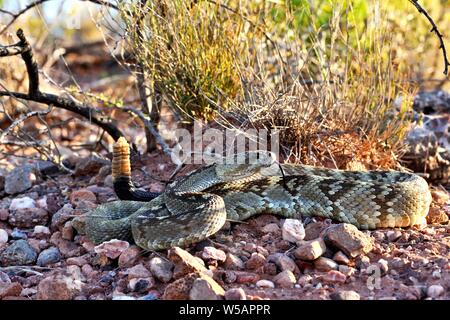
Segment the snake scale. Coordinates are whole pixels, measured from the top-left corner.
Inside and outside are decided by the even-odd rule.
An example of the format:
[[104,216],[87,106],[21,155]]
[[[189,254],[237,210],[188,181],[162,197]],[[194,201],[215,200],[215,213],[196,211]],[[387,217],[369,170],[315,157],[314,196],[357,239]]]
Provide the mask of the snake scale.
[[256,162],[243,164],[229,163],[208,165],[192,172],[168,185],[162,194],[154,194],[136,189],[131,180],[131,174],[129,146],[123,137],[114,144],[113,175],[115,190],[121,200],[100,205],[85,216],[84,229],[87,236],[95,243],[100,243],[114,238],[133,241],[142,248],[149,250],[159,250],[177,246],[185,246],[202,240],[212,235],[221,229],[227,219],[240,221],[262,213],[275,214],[287,218],[318,216],[352,224],[361,229],[372,229],[388,227],[405,227],[424,223],[431,201],[431,196],[426,180],[414,174],[392,171],[346,171],[289,164],[277,164],[270,152],[260,152]]

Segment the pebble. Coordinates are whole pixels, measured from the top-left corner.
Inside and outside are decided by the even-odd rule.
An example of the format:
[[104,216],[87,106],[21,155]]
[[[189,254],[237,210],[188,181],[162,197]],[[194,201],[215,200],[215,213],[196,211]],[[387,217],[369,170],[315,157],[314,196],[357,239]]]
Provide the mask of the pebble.
[[397,241],[402,235],[402,232],[398,230],[388,230],[386,233],[386,237],[389,242],[393,242]]
[[283,223],[281,228],[282,230],[282,239],[294,243],[303,240],[305,237],[305,230],[301,220],[297,219],[285,219]]
[[17,240],[0,254],[0,261],[3,266],[29,265],[34,264],[37,258],[37,254],[34,248],[25,240]]
[[37,300],[69,300],[73,299],[75,295],[81,291],[81,283],[71,278],[66,276],[57,275],[45,278],[39,282],[37,290]]
[[100,255],[100,254],[104,255],[109,258],[114,259],[118,258],[122,252],[129,248],[129,243],[126,241],[114,239],[109,241],[108,241],[96,246],[94,249],[94,252]]
[[437,204],[444,205],[448,203],[449,203],[450,196],[449,193],[443,190],[432,190],[431,193],[433,199]]
[[9,210],[5,209],[0,209],[0,221],[7,221],[9,217]]
[[275,234],[279,232],[280,232],[280,227],[275,223],[271,223],[266,225],[260,230],[264,233],[271,233]]
[[355,274],[356,270],[355,268],[347,266],[348,265],[339,265],[338,267],[338,271],[342,273],[347,276],[353,276],[351,275]]
[[209,246],[205,246],[201,254],[201,258],[206,261],[215,260],[220,262],[224,262],[226,259],[226,253],[223,251],[214,247]]
[[172,247],[168,252],[168,258],[174,265],[173,275],[175,279],[180,278],[190,273],[197,272],[201,273],[207,270],[204,264],[202,259],[198,259],[185,250],[178,247]]
[[155,283],[153,277],[148,277],[144,278],[131,278],[128,284],[128,287],[131,291],[141,293],[146,292],[153,287],[154,287]]
[[355,257],[361,254],[370,252],[373,247],[371,238],[366,234],[360,231],[353,225],[345,223],[341,223],[330,227],[326,230],[324,239],[326,243],[339,249],[344,252],[348,256]]
[[49,228],[45,226],[39,225],[34,226],[33,235],[37,237],[46,236],[50,235],[51,233]]
[[75,265],[81,267],[87,264],[88,262],[85,256],[80,256],[82,257],[72,257],[67,259],[66,261],[67,265]]
[[67,240],[72,241],[74,236],[74,230],[72,226],[72,222],[70,221],[66,221],[61,231],[61,238]]
[[274,277],[273,280],[276,284],[284,288],[291,288],[296,282],[296,278],[294,274],[290,271],[288,270],[284,270]]
[[332,300],[360,300],[360,296],[357,292],[353,291],[338,291],[340,292],[335,292],[329,295]]
[[381,242],[385,240],[386,236],[384,232],[378,230],[371,232],[371,236],[378,241]]
[[22,286],[17,282],[6,283],[4,282],[0,282],[0,300],[1,300],[6,297],[16,297],[20,295],[22,291]]
[[377,263],[380,268],[381,274],[384,275],[388,272],[389,268],[388,265],[388,261],[387,261],[384,259],[379,259]]
[[[209,284],[213,292],[218,295],[223,296],[224,292],[223,288],[213,279],[206,274],[197,272],[193,272],[186,275],[167,285],[165,289],[163,294],[162,299],[167,300],[188,300],[191,296],[191,290],[193,286],[195,280],[199,278],[206,280]],[[202,293],[197,291],[192,293],[192,298],[196,298],[196,295]],[[202,289],[206,286],[204,284],[200,284],[198,289]]]
[[318,258],[325,253],[326,249],[326,246],[324,242],[321,238],[319,238],[314,240],[306,241],[300,244],[299,247],[294,250],[294,256],[299,259],[301,260],[305,260],[309,261],[314,260]]
[[10,235],[13,240],[26,240],[28,238],[26,233],[25,232],[20,230],[16,228],[11,232],[11,235]]
[[260,278],[258,274],[249,272],[241,271],[235,271],[236,277],[237,275],[236,283],[242,284],[251,283],[256,283]]
[[253,252],[250,257],[245,264],[246,268],[251,270],[255,270],[262,267],[266,263],[266,259],[264,255],[260,254],[261,253]]
[[338,268],[338,264],[334,261],[331,259],[323,257],[320,257],[314,261],[314,265],[315,267],[318,271],[327,272],[331,270],[337,270]]
[[345,283],[347,276],[341,272],[340,271],[332,270],[331,270],[323,277],[321,278],[325,281],[335,283]]
[[294,272],[298,272],[298,268],[294,260],[285,254],[279,253],[275,253],[277,254],[270,255],[268,259],[269,261],[273,261],[276,265],[281,271],[288,270]]
[[227,269],[235,270],[239,270],[244,269],[245,265],[241,258],[233,254],[229,253],[227,253],[226,259],[224,263],[224,267]]
[[28,209],[32,208],[36,208],[36,201],[29,197],[23,197],[21,198],[16,198],[12,199],[11,203],[9,207],[9,210]]
[[271,281],[269,280],[260,280],[256,282],[256,286],[260,288],[275,288],[275,284]]
[[122,268],[129,267],[130,267],[136,263],[140,257],[140,256],[142,252],[141,248],[135,245],[131,245],[120,254],[118,261],[118,266]]
[[311,275],[303,275],[298,279],[297,283],[301,286],[304,287],[312,282],[313,278]]
[[45,225],[48,220],[48,213],[46,210],[39,208],[22,208],[24,209],[19,209],[11,211],[10,212],[8,221],[12,226],[22,228],[33,228],[37,225]]
[[71,204],[67,203],[55,213],[53,215],[51,221],[51,228],[55,230],[58,229],[63,226],[65,222],[72,218],[73,212],[74,210]]
[[309,240],[313,240],[319,238],[321,234],[327,227],[327,225],[321,222],[313,222],[308,224],[307,224],[305,228],[305,236],[304,240],[309,241]]
[[427,290],[427,296],[431,298],[437,298],[442,295],[445,291],[444,287],[440,285],[431,285]]
[[9,239],[8,232],[7,234],[6,230],[0,229],[0,245],[5,244],[8,242],[8,237]]
[[61,255],[59,251],[56,247],[52,247],[42,251],[39,255],[37,259],[37,265],[42,267],[50,265],[59,262],[61,259]]
[[149,270],[145,268],[146,267],[142,264],[138,264],[126,270],[126,271],[129,280],[135,278],[147,278],[151,277],[151,274]]
[[91,156],[79,159],[76,163],[75,168],[75,173],[74,171],[75,176],[88,176],[86,175],[92,176],[98,173],[98,172],[103,166],[107,166],[110,165],[110,161],[106,159],[100,157],[96,155]]
[[27,165],[17,167],[12,170],[6,175],[4,189],[7,194],[16,194],[21,193],[32,187],[33,183],[36,179],[33,166]]
[[202,278],[198,278],[194,280],[194,281],[191,289],[189,293],[189,300],[221,300],[225,293],[223,289],[217,284],[217,286],[213,286],[208,280]]
[[163,283],[167,283],[168,282],[172,279],[173,273],[174,264],[171,262],[165,259],[159,257],[155,257],[150,260],[149,264],[149,268],[153,276]]
[[241,288],[232,288],[228,290],[224,293],[225,300],[247,300],[246,294],[244,290]]
[[73,191],[70,196],[70,202],[74,208],[78,207],[80,203],[85,202],[89,202],[96,203],[97,199],[94,193],[86,189],[82,189],[74,191]]
[[340,264],[347,265],[350,263],[350,259],[343,253],[340,251],[339,251],[335,253],[333,257],[333,260]]

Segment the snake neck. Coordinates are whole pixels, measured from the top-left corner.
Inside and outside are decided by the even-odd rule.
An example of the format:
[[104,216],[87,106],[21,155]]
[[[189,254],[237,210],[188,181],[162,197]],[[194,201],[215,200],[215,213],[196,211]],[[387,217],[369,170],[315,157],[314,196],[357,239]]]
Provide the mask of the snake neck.
[[146,191],[136,188],[132,180],[131,175],[130,148],[125,138],[121,137],[116,142],[113,147],[112,174],[114,191],[120,200],[128,200],[148,202],[161,194],[159,193]]

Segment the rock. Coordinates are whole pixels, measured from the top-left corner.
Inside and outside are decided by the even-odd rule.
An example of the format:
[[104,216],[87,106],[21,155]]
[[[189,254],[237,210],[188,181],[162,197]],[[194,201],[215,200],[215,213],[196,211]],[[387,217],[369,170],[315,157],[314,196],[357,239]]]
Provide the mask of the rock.
[[312,276],[308,274],[309,275],[304,275],[299,278],[297,282],[300,286],[304,287],[312,282],[313,278]]
[[235,270],[239,270],[244,269],[245,265],[241,258],[233,254],[229,253],[227,253],[225,262],[224,263],[224,267],[227,269]]
[[139,264],[135,266],[126,270],[127,276],[129,280],[135,278],[148,278],[152,276],[149,270],[146,269],[143,264]]
[[226,259],[226,253],[223,251],[214,247],[209,246],[205,246],[201,254],[201,258],[206,261],[215,260],[220,262],[224,262]]
[[59,168],[57,165],[50,161],[46,161],[40,160],[36,162],[35,167],[38,172],[43,175],[48,176],[54,175],[58,173],[59,172]]
[[324,276],[322,278],[324,281],[334,283],[345,283],[347,276],[341,272],[340,271],[332,270],[331,270]]
[[0,247],[2,244],[6,244],[8,242],[8,238],[9,238],[8,234],[5,230],[1,229],[0,230]]
[[343,253],[340,251],[339,251],[335,253],[333,257],[333,260],[340,264],[347,265],[350,263],[350,259]]
[[13,296],[15,297],[20,295],[22,291],[22,286],[17,282],[8,283],[0,281],[0,300],[1,300],[6,297],[10,297]]
[[174,247],[169,250],[168,255],[169,260],[174,263],[175,266],[173,271],[173,275],[175,279],[182,277],[187,274],[196,272],[201,273],[207,271],[206,267],[201,263],[204,262],[200,259],[197,259],[188,252],[178,247]]
[[447,210],[442,210],[441,208],[435,207],[430,207],[429,210],[428,214],[426,218],[426,222],[429,224],[444,224],[448,222],[450,213],[448,212],[449,206],[446,206]]
[[372,232],[371,231],[371,236],[376,240],[379,242],[383,242],[384,241],[386,237],[384,232],[377,230]]
[[35,263],[37,258],[37,254],[34,248],[25,240],[17,240],[5,250],[0,254],[0,261],[2,266],[30,265]]
[[276,284],[284,288],[291,288],[296,283],[296,279],[294,274],[291,271],[287,270],[286,270],[281,272],[277,275],[273,279]]
[[330,227],[326,230],[325,235],[325,242],[343,251],[346,255],[351,257],[355,257],[361,254],[370,252],[373,247],[372,241],[370,237],[364,233],[360,231],[353,225],[345,223],[341,223]]
[[36,201],[33,199],[29,197],[24,197],[20,198],[16,198],[12,199],[11,203],[9,207],[9,210],[13,210],[26,209],[36,208]]
[[51,234],[50,230],[48,227],[40,225],[36,225],[34,228],[33,233],[34,236],[38,238],[40,238],[48,236]]
[[436,203],[440,205],[444,205],[450,202],[450,197],[449,193],[443,190],[432,190],[431,193],[433,199]]
[[427,290],[427,296],[431,298],[437,298],[442,295],[445,291],[444,287],[440,285],[431,285]]
[[62,239],[68,240],[71,241],[73,240],[74,232],[74,230],[72,226],[72,222],[70,221],[66,221],[61,231],[61,235]]
[[48,220],[48,213],[46,210],[39,208],[24,208],[20,209],[14,210],[10,212],[8,222],[13,226],[21,228],[31,228],[37,225],[45,225]]
[[136,262],[139,258],[142,251],[139,247],[135,245],[132,245],[129,247],[120,254],[118,261],[118,266],[122,268],[127,267],[129,267],[136,263]]
[[36,179],[33,166],[27,165],[17,167],[7,174],[5,178],[5,184],[4,189],[7,194],[14,194],[21,193],[32,187],[33,183]]
[[246,268],[251,270],[255,270],[259,268],[263,267],[266,262],[266,258],[262,254],[255,252],[253,253],[252,253],[250,258],[245,264]]
[[231,270],[227,270],[223,273],[222,277],[223,281],[228,284],[236,282],[237,278],[237,276],[235,272]]
[[149,268],[153,276],[155,277],[160,281],[165,283],[169,282],[172,278],[173,274],[173,270],[174,266],[173,263],[165,259],[163,259],[159,257],[155,257],[150,260],[149,264]]
[[288,270],[294,272],[298,272],[298,268],[294,260],[287,256],[287,255],[280,253],[275,253],[277,254],[270,255],[268,259],[269,261],[273,261],[276,265],[281,271]]
[[59,251],[56,247],[52,247],[42,251],[39,255],[37,259],[37,265],[42,267],[50,265],[59,262],[61,259],[61,255]]
[[318,259],[314,261],[314,265],[315,267],[318,271],[327,272],[331,270],[337,270],[338,268],[338,264],[334,261],[331,259],[323,257],[319,257]]
[[72,257],[67,259],[66,261],[67,265],[75,265],[81,267],[85,265],[87,265],[88,261],[85,256],[87,255],[79,257]]
[[129,248],[129,243],[126,241],[114,239],[111,240],[96,246],[94,249],[94,252],[100,255],[100,254],[104,255],[109,258],[114,259],[118,258],[122,252]]
[[33,288],[25,288],[21,290],[20,296],[27,297],[29,297],[35,295],[37,293],[37,289]]
[[355,274],[356,270],[355,268],[350,267],[346,265],[339,265],[338,267],[338,271],[342,273],[347,276],[353,276],[351,275]]
[[302,220],[294,219],[285,219],[283,223],[282,224],[282,236],[283,240],[284,240],[295,243],[295,242],[303,240],[305,236],[305,230],[301,221]]
[[241,288],[232,288],[228,290],[224,293],[225,300],[247,300],[246,294],[244,290]]
[[321,234],[321,233],[329,226],[321,222],[313,222],[308,224],[307,224],[305,228],[305,236],[304,240],[308,241],[313,240],[319,238]]
[[10,235],[13,240],[26,240],[28,238],[26,233],[16,228],[11,232],[11,235]]
[[224,295],[224,291],[218,284],[214,286],[207,280],[202,278],[198,278],[194,280],[194,281],[191,289],[189,293],[189,300],[221,300]]
[[234,271],[236,275],[236,283],[243,284],[252,283],[256,283],[260,278],[258,274],[249,272],[241,271]]
[[256,282],[256,286],[260,288],[274,288],[275,286],[275,285],[272,281],[266,280],[260,280]]
[[39,300],[69,300],[73,299],[75,295],[81,291],[81,283],[77,280],[72,279],[71,277],[61,275],[57,275],[44,278],[39,284],[37,290],[38,290],[36,298]]
[[264,233],[271,233],[275,234],[279,232],[280,231],[280,227],[275,223],[271,223],[266,225],[260,230]]
[[215,294],[222,296],[224,295],[224,290],[217,282],[207,275],[203,273],[194,272],[188,274],[181,278],[171,283],[166,287],[162,298],[165,300],[188,300],[190,297],[190,292],[193,286],[195,280],[199,278],[206,280],[208,282]]
[[333,300],[360,300],[360,296],[357,292],[353,291],[340,291],[330,294],[330,298]]
[[96,203],[97,199],[94,193],[86,189],[81,189],[79,190],[73,191],[70,196],[70,201],[73,207],[78,207],[80,203],[88,201],[89,202]]
[[99,157],[99,156],[94,155],[92,156],[80,159],[77,162],[75,168],[75,173],[74,171],[75,176],[80,176],[87,175],[92,176],[98,173],[98,172],[103,166],[110,165],[110,161]]
[[128,284],[128,287],[131,291],[141,293],[146,292],[154,286],[155,284],[153,277],[148,277],[144,278],[131,278]]
[[9,216],[9,210],[5,209],[0,209],[0,221],[7,221]]
[[326,246],[324,242],[321,238],[318,238],[318,239],[302,242],[299,247],[295,249],[294,254],[295,257],[301,260],[311,261],[314,260],[318,258],[325,253],[326,249]]
[[377,264],[379,267],[382,275],[388,274],[387,273],[389,269],[388,266],[388,261],[384,259],[379,259],[377,263]]
[[388,230],[386,233],[386,237],[389,242],[393,242],[397,241],[402,235],[402,232],[398,230]]
[[65,222],[72,218],[73,213],[74,209],[72,208],[71,204],[65,204],[65,205],[54,214],[53,214],[51,222],[51,228],[55,230],[56,230],[63,226]]

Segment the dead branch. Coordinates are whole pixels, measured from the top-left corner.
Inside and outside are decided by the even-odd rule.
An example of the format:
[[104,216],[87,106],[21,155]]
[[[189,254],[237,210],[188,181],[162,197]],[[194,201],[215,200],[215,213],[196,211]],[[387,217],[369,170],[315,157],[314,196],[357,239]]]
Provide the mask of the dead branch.
[[70,111],[82,116],[103,129],[115,140],[124,135],[119,129],[108,120],[104,120],[96,114],[98,113],[94,108],[75,102],[74,100],[48,93],[41,92],[39,89],[39,83],[38,68],[33,58],[31,47],[25,37],[22,30],[20,28],[17,32],[20,42],[17,44],[23,48],[20,54],[26,65],[29,78],[29,89],[28,94],[16,92],[4,91],[0,91],[0,96],[7,96],[19,99],[50,105]]
[[448,69],[450,65],[449,58],[447,57],[447,53],[445,45],[443,38],[443,34],[438,30],[437,26],[434,21],[428,13],[418,2],[418,0],[408,0],[417,8],[418,12],[424,15],[432,26],[432,28],[429,32],[434,32],[437,36],[439,40],[440,44],[439,49],[443,50],[442,51],[444,62],[444,70],[443,72],[447,77],[448,73]]

